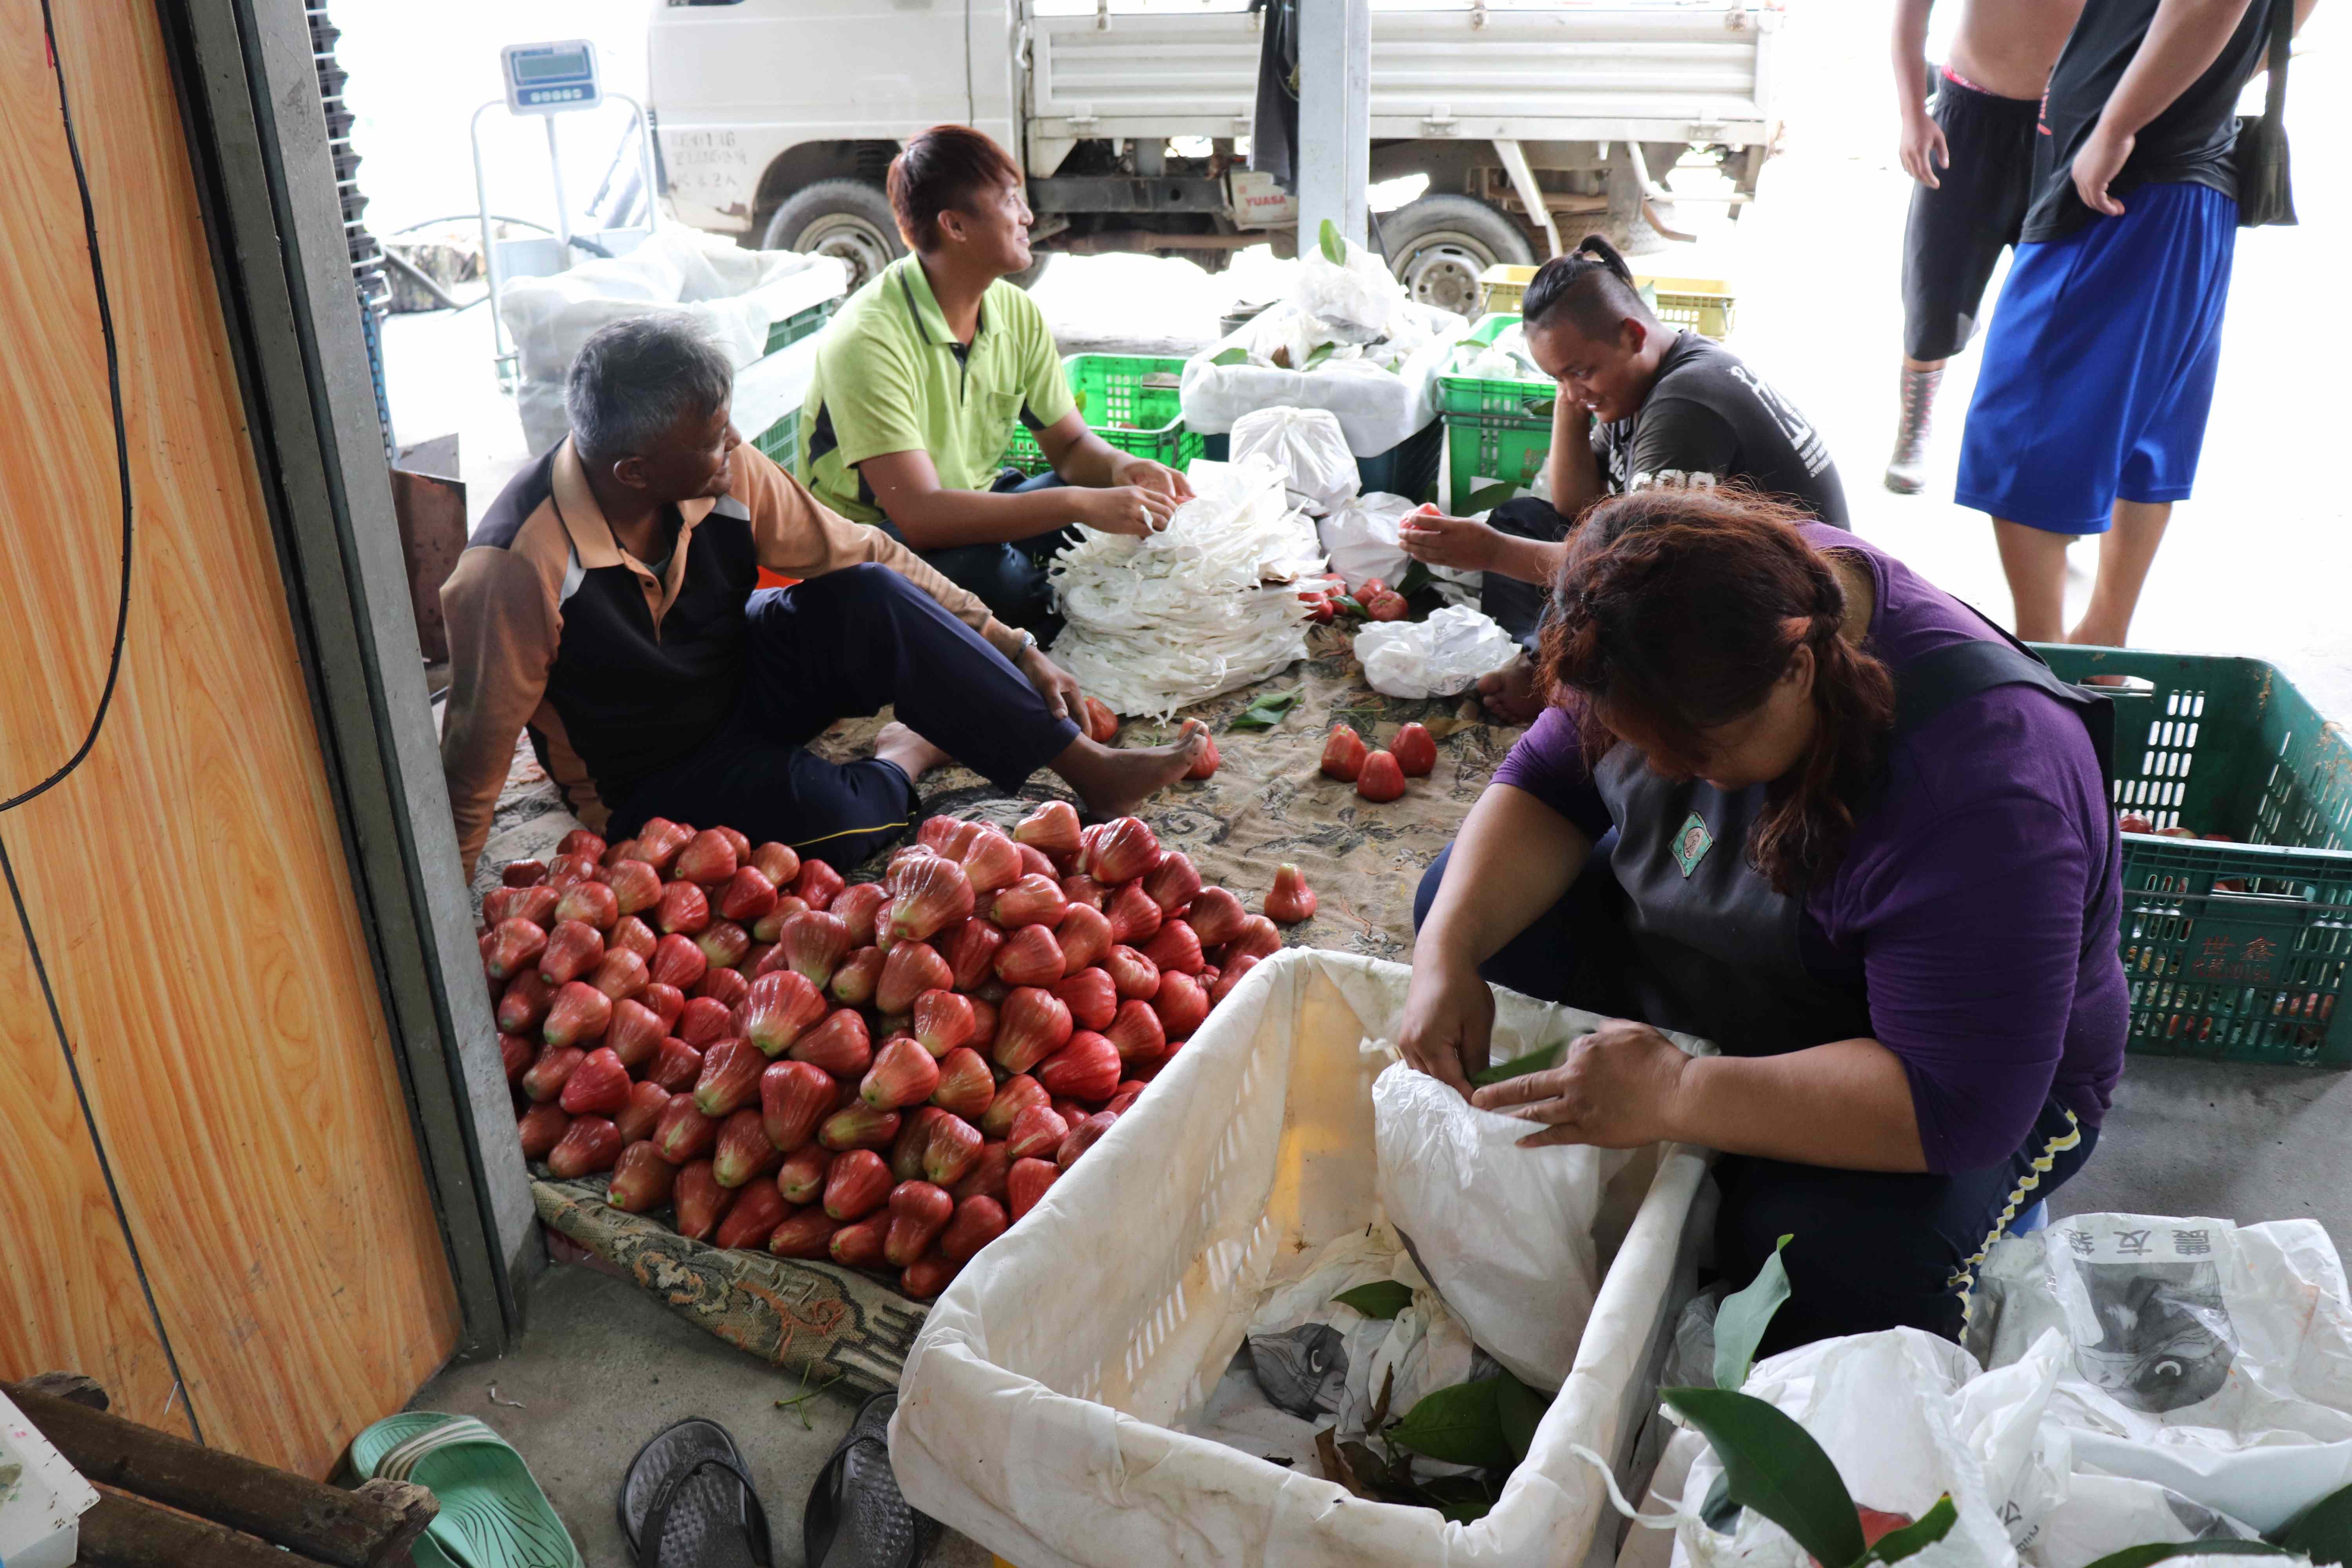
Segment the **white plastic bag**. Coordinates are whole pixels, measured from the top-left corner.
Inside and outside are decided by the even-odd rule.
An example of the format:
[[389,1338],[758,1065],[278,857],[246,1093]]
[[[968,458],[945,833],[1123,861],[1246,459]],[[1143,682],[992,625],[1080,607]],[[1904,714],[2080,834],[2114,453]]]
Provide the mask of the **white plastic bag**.
[[[2342,1266],[2323,1227],[2307,1219],[2239,1227],[2227,1220],[2104,1214],[2072,1216],[2041,1232],[2000,1243],[1978,1273],[1968,1342],[1998,1366],[2049,1333],[2069,1345],[2049,1418],[2067,1428],[2074,1468],[2150,1484],[2260,1532],[2276,1529],[2317,1498],[2352,1481],[2352,1327]],[[2108,1539],[2165,1500],[2107,1488],[2117,1513]]]
[[[1188,360],[1181,378],[1180,408],[1187,428],[1205,434],[1230,432],[1239,418],[1256,410],[1283,405],[1328,409],[1339,418],[1350,452],[1360,458],[1382,454],[1426,427],[1435,416],[1435,383],[1470,324],[1458,315],[1408,301],[1399,304],[1391,339],[1360,350],[1343,344],[1317,359],[1318,351],[1330,341],[1318,324],[1285,300]],[[1278,364],[1272,355],[1278,348],[1289,363]]]
[[1400,521],[1415,509],[1415,503],[1407,498],[1383,492],[1370,492],[1355,497],[1339,506],[1322,521],[1318,530],[1332,570],[1341,574],[1352,594],[1360,591],[1365,582],[1375,578],[1394,586],[1412,562],[1400,543]]
[[1448,1084],[1400,1062],[1386,1068],[1372,1088],[1381,1203],[1391,1223],[1409,1241],[1424,1270],[1483,1349],[1528,1384],[1558,1389],[1572,1364],[1600,1282],[1593,1230],[1602,1188],[1624,1159],[1613,1152],[1562,1145],[1531,1150],[1516,1147],[1530,1130],[1526,1121],[1474,1108]]
[[[1492,1372],[1492,1363],[1481,1362],[1466,1328],[1435,1292],[1389,1226],[1379,1224],[1337,1237],[1317,1256],[1304,1276],[1267,1292],[1252,1319],[1243,1345],[1199,1416],[1185,1423],[1183,1429],[1253,1454],[1314,1468],[1318,1464],[1316,1433],[1332,1428],[1335,1442],[1366,1439],[1384,1386],[1391,1415],[1401,1415],[1426,1394]],[[1369,1318],[1335,1298],[1362,1285],[1392,1280],[1412,1290],[1412,1303],[1390,1319]]]
[[1316,516],[1327,515],[1355,497],[1361,484],[1358,467],[1336,416],[1323,409],[1276,406],[1247,414],[1235,422],[1231,432],[1230,457],[1237,464],[1254,456],[1265,456],[1284,471],[1292,504]]
[[1485,675],[1505,668],[1521,654],[1518,645],[1496,622],[1478,610],[1450,605],[1420,622],[1369,623],[1355,637],[1353,648],[1370,687],[1387,696],[1415,700],[1459,694]]
[[1325,256],[1319,247],[1306,247],[1291,299],[1302,313],[1319,322],[1335,342],[1362,345],[1390,337],[1399,307],[1405,301],[1404,290],[1384,262],[1353,241],[1345,243],[1346,264],[1337,266]]

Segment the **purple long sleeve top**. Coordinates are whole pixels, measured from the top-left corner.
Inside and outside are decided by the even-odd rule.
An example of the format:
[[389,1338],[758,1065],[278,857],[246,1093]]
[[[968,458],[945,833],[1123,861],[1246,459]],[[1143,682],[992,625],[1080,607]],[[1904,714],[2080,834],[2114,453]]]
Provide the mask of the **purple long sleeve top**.
[[[1989,1167],[2021,1147],[2043,1103],[2053,1098],[2089,1128],[2099,1125],[2121,1073],[2129,1002],[2116,940],[2121,889],[2110,847],[2115,829],[2095,749],[2081,720],[2044,691],[2007,685],[1955,702],[1894,748],[1885,795],[1860,817],[1843,866],[1805,899],[1800,946],[1809,970],[1832,983],[1863,973],[1874,1037],[1904,1063],[1930,1170],[1941,1173]],[[1811,523],[1803,531],[1815,546],[1852,551],[1867,563],[1877,586],[1867,646],[1895,670],[1930,649],[1993,635],[1974,613],[1885,552],[1840,530]],[[1612,825],[1566,712],[1548,710],[1511,750],[1494,781],[1531,794],[1596,839]]]

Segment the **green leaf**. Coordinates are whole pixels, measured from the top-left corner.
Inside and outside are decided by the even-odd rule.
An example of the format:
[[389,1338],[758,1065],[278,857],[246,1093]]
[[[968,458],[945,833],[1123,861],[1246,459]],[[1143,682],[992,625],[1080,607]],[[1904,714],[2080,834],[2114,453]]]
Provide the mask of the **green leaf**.
[[1800,1424],[1765,1401],[1726,1389],[1676,1388],[1662,1391],[1662,1400],[1706,1436],[1725,1468],[1731,1500],[1755,1510],[1787,1531],[1797,1543],[1822,1563],[1853,1564],[1865,1551],[1855,1506],[1832,1461]]
[[1718,1473],[1698,1510],[1701,1520],[1715,1532],[1727,1535],[1735,1532],[1743,1510],[1729,1498],[1729,1481],[1727,1474]]
[[1485,1517],[1496,1500],[1495,1491],[1480,1478],[1472,1474],[1433,1479],[1415,1487],[1415,1493],[1450,1522],[1468,1524]]
[[1484,1087],[1560,1065],[1570,1041],[1561,1041],[1499,1064],[1493,1064],[1472,1077],[1470,1080],[1475,1087]]
[[1084,416],[1087,408],[1088,401],[1087,392],[1084,389],[1078,389],[1072,394],[1075,408]]
[[1463,515],[1472,515],[1489,510],[1513,498],[1517,492],[1518,487],[1508,483],[1498,483],[1474,490],[1463,509]]
[[1514,1463],[1524,1462],[1530,1449],[1536,1430],[1549,1407],[1549,1400],[1507,1373],[1501,1380],[1496,1394],[1497,1411],[1505,1438],[1514,1457]]
[[1412,561],[1395,586],[1400,595],[1409,597],[1429,585],[1433,579],[1426,565],[1419,561]]
[[1369,1319],[1391,1320],[1411,1304],[1412,1292],[1408,1287],[1395,1280],[1382,1280],[1361,1285],[1333,1297],[1332,1301],[1349,1306]]
[[1261,731],[1273,728],[1298,701],[1303,693],[1302,687],[1280,692],[1271,692],[1261,695],[1230,722],[1228,731]]
[[1526,405],[1528,414],[1549,418],[1555,413],[1557,398],[1529,399]]
[[1322,253],[1326,259],[1335,266],[1344,267],[1347,263],[1346,246],[1332,220],[1325,217],[1320,224],[1319,243]]
[[2285,1548],[2261,1541],[2222,1539],[2176,1542],[2158,1542],[2127,1547],[2095,1561],[2087,1568],[2144,1568],[2177,1557],[2200,1555],[2292,1555]]
[[1714,1374],[1717,1388],[1738,1389],[1747,1380],[1754,1354],[1773,1316],[1791,1293],[1780,1253],[1793,1237],[1783,1235],[1750,1285],[1725,1299],[1717,1314]]
[[1480,1468],[1507,1468],[1514,1462],[1504,1431],[1496,1394],[1502,1378],[1492,1378],[1441,1388],[1423,1397],[1400,1420],[1388,1428],[1387,1436],[1395,1445],[1440,1461]]
[[2310,1558],[2314,1563],[2323,1564],[2352,1562],[2352,1486],[2333,1492],[2309,1507],[2272,1536],[2278,1544]]
[[1957,1521],[1957,1509],[1950,1496],[1945,1493],[1930,1510],[1913,1524],[1889,1531],[1868,1550],[1862,1562],[1892,1564],[1915,1554],[1945,1538]]
[[1214,356],[1210,363],[1214,366],[1228,366],[1248,363],[1249,356],[1245,349],[1236,345],[1223,350]]
[[1318,346],[1309,353],[1302,368],[1311,370],[1330,357],[1336,350],[1337,345],[1333,343],[1324,343]]

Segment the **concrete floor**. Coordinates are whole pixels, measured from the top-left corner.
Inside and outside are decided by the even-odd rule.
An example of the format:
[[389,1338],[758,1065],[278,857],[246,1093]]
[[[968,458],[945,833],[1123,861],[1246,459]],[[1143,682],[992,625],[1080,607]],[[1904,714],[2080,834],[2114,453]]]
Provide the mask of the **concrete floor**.
[[[1899,313],[1895,285],[1906,185],[1894,163],[1881,9],[1863,0],[1822,0],[1790,13],[1780,65],[1790,130],[1756,204],[1737,225],[1688,207],[1702,241],[1645,262],[1658,270],[1731,279],[1741,300],[1735,346],[1815,419],[1838,457],[1859,531],[2005,622],[2010,610],[1983,518],[1950,503],[1952,468],[1978,357],[1964,353],[1948,374],[1927,495],[1898,499],[1877,482],[1893,427]],[[2242,236],[2217,400],[2197,500],[2179,507],[2134,631],[2137,645],[2248,654],[2275,661],[2325,713],[2352,714],[2352,633],[2343,611],[2352,564],[2346,492],[2323,455],[2340,447],[2344,395],[2326,342],[2339,328],[2332,268],[2352,226],[2352,165],[2312,155],[2295,167],[2303,227]],[[829,1393],[803,1405],[812,1430],[774,1403],[798,1390],[617,1280],[567,1266],[537,1285],[523,1345],[502,1362],[448,1372],[418,1394],[417,1405],[479,1415],[522,1447],[595,1568],[627,1562],[612,1506],[625,1465],[646,1437],[687,1414],[717,1418],[737,1436],[778,1529],[779,1563],[799,1563],[797,1520],[811,1479],[851,1417],[853,1401]],[[2342,1248],[2352,1244],[2352,1076],[2134,1058],[2095,1159],[2052,1203],[2061,1215],[2106,1209],[2256,1221],[2309,1215],[2322,1219]],[[1235,299],[1267,297],[1265,258],[1249,252],[1214,279],[1184,263],[1129,257],[1061,258],[1036,290],[1065,345],[1181,353],[1215,336],[1215,316]],[[488,321],[480,311],[394,319],[385,331],[394,416],[406,440],[459,428],[476,516],[523,456],[511,409],[488,383]],[[2352,85],[2347,23],[2323,7],[2297,57],[2289,124],[2301,146],[2324,147],[2327,106]],[[970,1542],[949,1542],[935,1562],[985,1563]],[[2069,595],[2078,609],[2089,588],[2085,549]]]

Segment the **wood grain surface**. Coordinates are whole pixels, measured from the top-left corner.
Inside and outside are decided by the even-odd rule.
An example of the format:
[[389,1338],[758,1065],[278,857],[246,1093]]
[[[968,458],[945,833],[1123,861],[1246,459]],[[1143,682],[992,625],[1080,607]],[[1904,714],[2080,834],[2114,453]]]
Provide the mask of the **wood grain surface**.
[[[99,744],[66,783],[0,820],[161,1320],[205,1441],[321,1478],[359,1427],[398,1408],[456,1344],[457,1311],[354,900],[243,415],[156,16],[151,0],[79,0],[56,8],[58,42],[91,182],[121,352],[137,528],[129,631],[120,685]],[[39,37],[38,0],[0,0],[0,29],[32,46],[0,52],[0,138],[18,153],[0,196],[0,322],[8,348],[0,357],[0,494],[16,545],[0,579],[0,616],[16,658],[0,691],[0,795],[44,776],[79,745],[103,679],[118,581],[118,498],[100,342],[75,185]],[[80,1120],[58,1100],[62,1050],[36,986],[16,984],[24,948],[11,909],[0,944],[0,1047],[35,1094],[0,1110],[0,1131],[33,1117],[62,1147],[16,1171],[0,1195],[0,1235],[60,1238],[56,1258],[81,1295],[32,1316],[20,1339],[0,1337],[0,1375],[71,1365],[107,1376],[123,1415],[161,1426],[169,1385],[134,1330],[145,1308],[123,1278],[121,1230],[91,1197],[92,1156],[69,1149]]]

